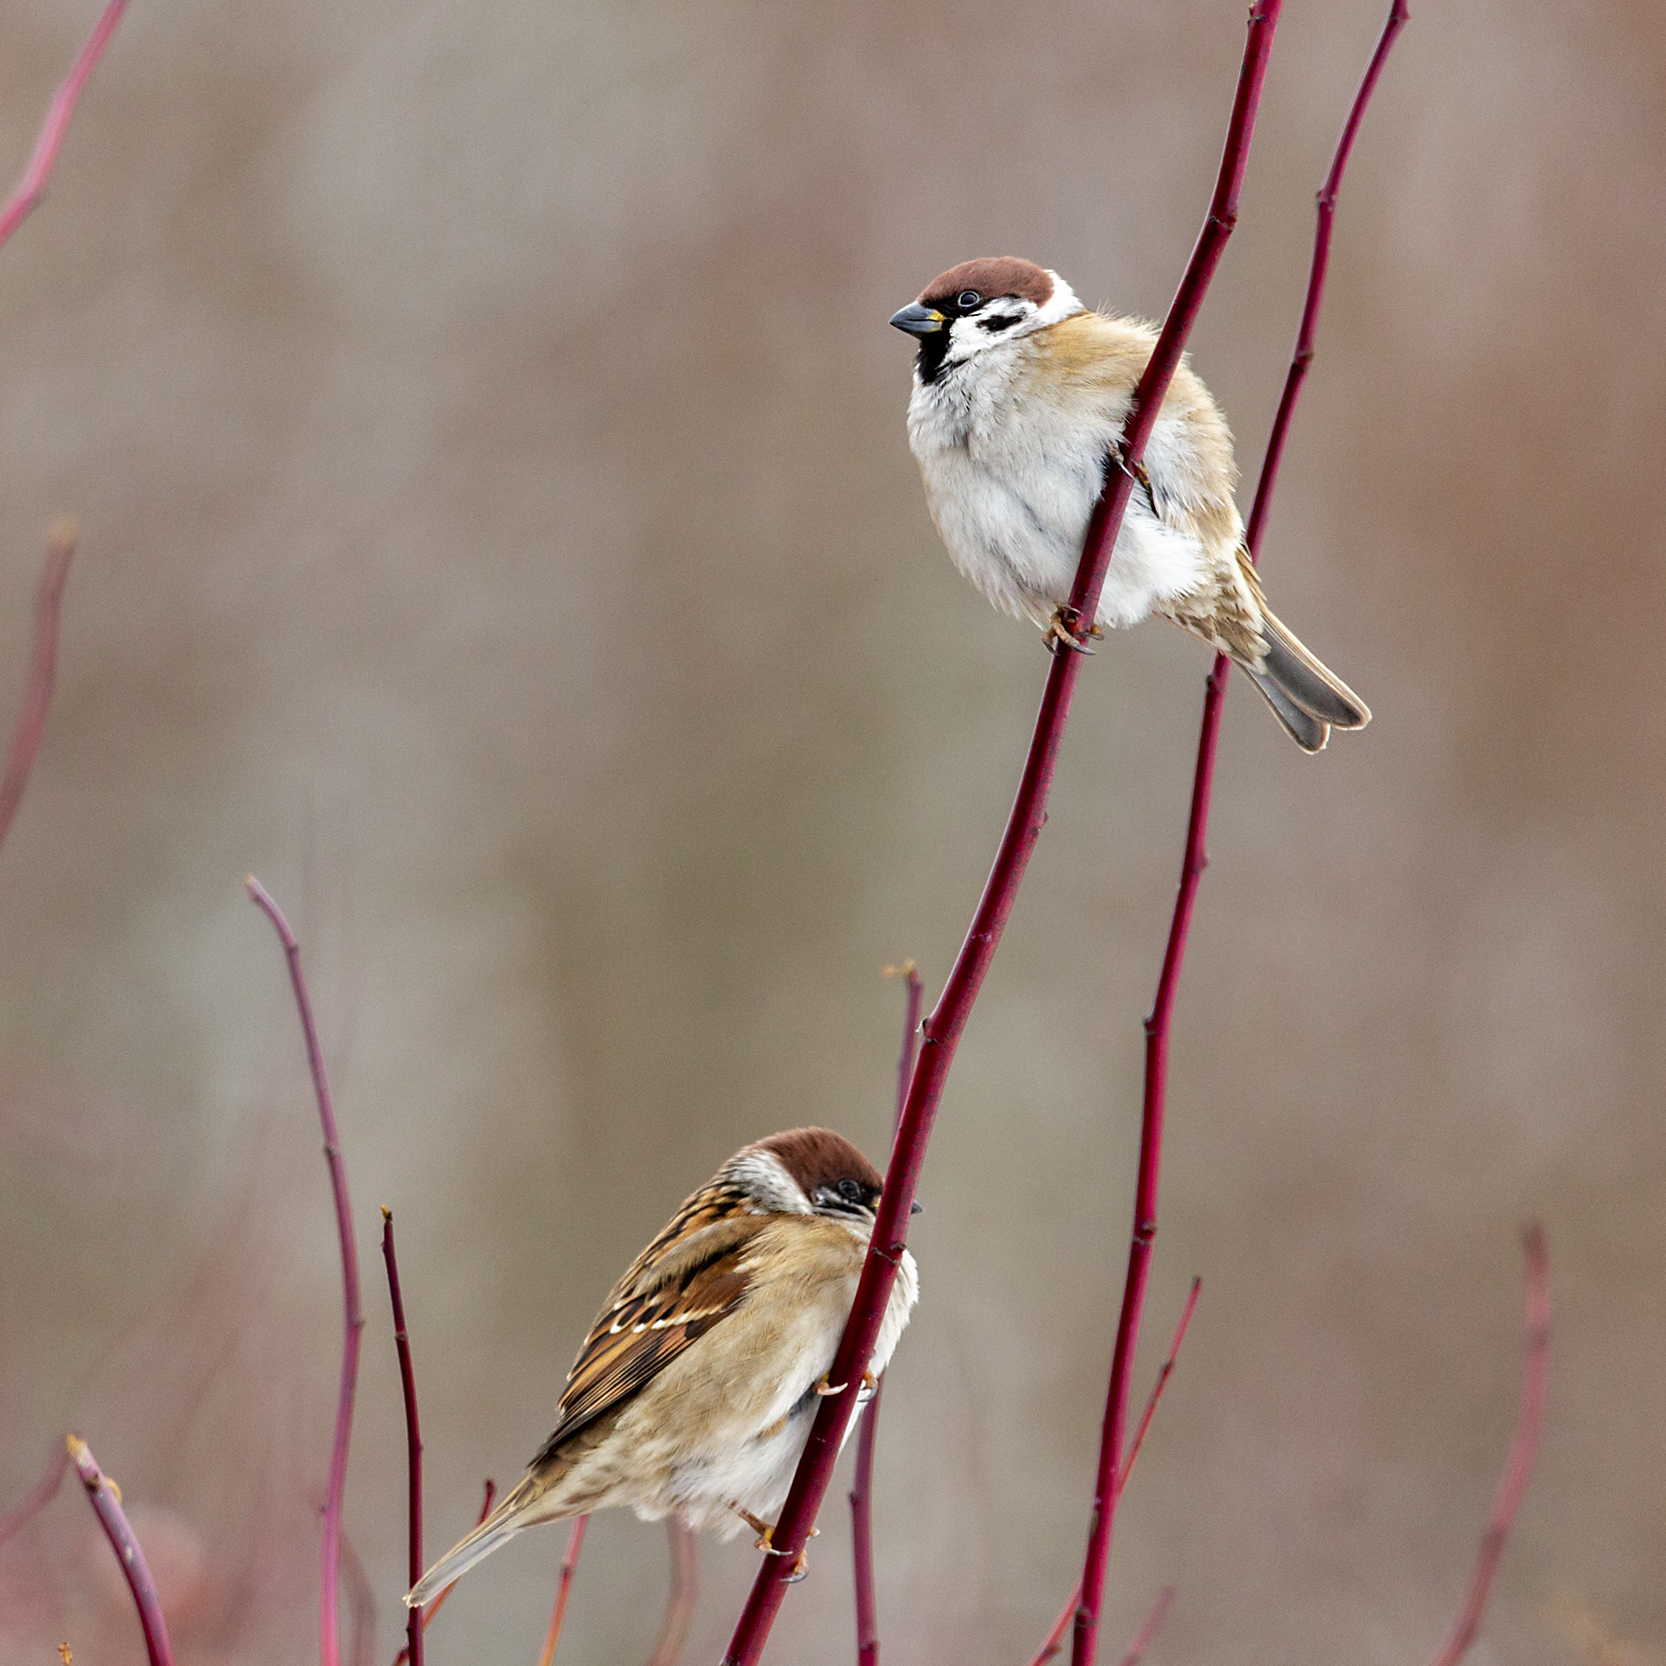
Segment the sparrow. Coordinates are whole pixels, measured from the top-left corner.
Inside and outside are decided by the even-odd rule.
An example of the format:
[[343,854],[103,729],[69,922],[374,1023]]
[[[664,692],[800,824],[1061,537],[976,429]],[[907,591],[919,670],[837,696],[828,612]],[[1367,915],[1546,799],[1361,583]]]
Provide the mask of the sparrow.
[[[827,1379],[851,1307],[874,1224],[883,1178],[850,1141],[823,1127],[783,1131],[741,1149],[689,1198],[619,1279],[580,1349],[557,1408],[555,1426],[518,1483],[478,1526],[427,1571],[404,1600],[419,1607],[525,1527],[627,1505],[644,1521],[675,1514],[689,1528],[715,1527],[725,1539],[749,1524],[769,1550],[770,1522],[784,1502],[821,1396],[846,1391]],[[904,1249],[859,1399],[864,1402],[889,1361],[918,1296],[917,1264]]]
[[[889,323],[920,340],[907,419],[910,445],[922,473],[930,514],[956,565],[998,608],[1042,625],[1052,649],[1083,647],[1066,609],[1090,517],[1109,464],[1121,465],[1121,435],[1135,389],[1159,334],[1149,322],[1088,311],[1060,275],[1022,258],[973,259],[939,275]],[[1155,612],[1182,626],[1245,670],[1302,750],[1321,751],[1331,728],[1362,728],[1371,716],[1365,705],[1271,612],[1243,540],[1243,525],[1233,495],[1237,477],[1230,430],[1204,384],[1183,360],[1164,397],[1111,558],[1091,635],[1136,623]]]

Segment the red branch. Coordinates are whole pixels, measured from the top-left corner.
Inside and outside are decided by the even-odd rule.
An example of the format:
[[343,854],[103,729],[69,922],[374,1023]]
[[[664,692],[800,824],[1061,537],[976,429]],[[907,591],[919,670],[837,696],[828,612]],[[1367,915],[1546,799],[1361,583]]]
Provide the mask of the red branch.
[[[1097,1625],[1112,1534],[1131,1371],[1154,1241],[1166,1092],[1170,1024],[1198,885],[1207,863],[1206,838],[1215,759],[1229,663],[1218,655],[1208,676],[1180,884],[1153,1007],[1145,1023],[1146,1049],[1140,1151],[1132,1238],[1107,1395],[1096,1488],[1073,1651],[1073,1666],[1093,1666],[1097,1645]],[[1299,387],[1312,356],[1312,339],[1324,286],[1335,200],[1353,141],[1386,54],[1405,19],[1403,0],[1394,0],[1385,29],[1355,96],[1319,201],[1319,220],[1302,323],[1275,430],[1263,464],[1246,540],[1252,555],[1270,503],[1284,439]],[[1251,9],[1251,35],[1268,14]],[[1244,104],[1250,72],[1247,56],[1239,101]],[[1228,179],[1224,159],[1217,203]]]
[[341,1542],[344,1579],[353,1621],[350,1666],[368,1666],[375,1647],[376,1609],[374,1594],[369,1577],[349,1535],[343,1530]]
[[551,1618],[539,1660],[539,1666],[552,1666],[564,1620],[565,1612],[589,1516],[579,1516],[574,1520],[565,1553],[560,1567],[559,1580]]
[[26,690],[0,786],[0,843],[4,842],[20,804],[40,746],[54,688],[62,598],[69,566],[77,545],[78,530],[72,519],[55,522],[48,532],[48,548],[36,591],[33,634]]
[[670,1590],[661,1632],[646,1666],[677,1666],[694,1613],[698,1591],[698,1552],[696,1534],[673,1516],[667,1522],[671,1564]]
[[320,1648],[322,1666],[339,1666],[338,1595],[342,1506],[363,1322],[358,1267],[347,1182],[324,1064],[300,960],[300,946],[281,910],[260,882],[251,876],[245,882],[250,895],[271,921],[283,945],[300,1019],[324,1137],[324,1152],[332,1185],[343,1273],[345,1329],[334,1437],[321,1533]]
[[[1121,1659],[1120,1666],[1136,1666],[1161,1626],[1175,1594],[1174,1587],[1165,1587],[1160,1593],[1144,1624]],[[1028,1666],[1043,1666],[1061,1652],[1065,1635],[1076,1613],[1080,1595],[1079,1586],[1063,1609],[1038,1653],[1032,1659]]]
[[73,1434],[66,1437],[66,1448],[114,1552],[133,1597],[144,1636],[150,1666],[172,1666],[172,1656],[159,1594],[137,1539],[123,1511],[119,1487],[101,1471],[86,1443]]
[[[935,1010],[924,1024],[924,1040],[913,1076],[853,1307],[829,1374],[835,1384],[859,1380],[866,1368],[906,1241],[906,1225],[948,1070],[1045,821],[1047,796],[1083,655],[1054,653],[1019,789],[980,903]],[[1070,603],[1078,623],[1093,616],[1142,453],[1231,227],[1260,90],[1281,0],[1258,0],[1251,13],[1249,39],[1215,198],[1152,356],[1139,382],[1123,432],[1118,467],[1111,467],[1089,523]],[[826,1490],[856,1396],[834,1393],[823,1398],[774,1534],[774,1550],[761,1567],[724,1659],[724,1666],[756,1666]]]
[[[382,1251],[386,1267],[406,1420],[408,1471],[408,1588],[415,1585],[424,1571],[422,1513],[422,1446],[413,1368],[395,1252],[392,1210],[382,1207],[383,1228]],[[415,1666],[423,1666],[423,1645],[424,1617],[419,1609],[407,1610],[407,1639],[405,1657]]]
[[1121,1468],[1116,1488],[1118,1500],[1125,1488],[1155,1414],[1156,1409],[1176,1362],[1178,1354],[1198,1301],[1201,1289],[1201,1277],[1194,1278],[1169,1350],[1150,1393],[1128,1456]]
[[1164,1620],[1175,1595],[1174,1587],[1165,1587],[1160,1593],[1145,1623],[1122,1657],[1119,1666],[1136,1666],[1147,1650]]
[[127,0],[109,0],[95,27],[51,101],[33,153],[17,187],[0,212],[0,244],[4,243],[43,197],[76,104],[127,4]]
[[1290,423],[1305,377],[1315,355],[1316,328],[1326,282],[1336,200],[1357,134],[1392,45],[1409,16],[1404,0],[1393,0],[1388,18],[1355,95],[1317,201],[1317,223],[1307,291],[1291,364],[1271,429],[1246,532],[1246,544],[1254,559],[1259,553],[1265,521],[1271,503]]
[[1542,1430],[1547,1386],[1551,1314],[1548,1253],[1543,1229],[1535,1223],[1523,1235],[1526,1269],[1526,1354],[1517,1427],[1465,1597],[1446,1641],[1434,1656],[1430,1666],[1458,1666],[1475,1639],[1489,1591],[1534,1465]]
[[[1118,1478],[1116,1497],[1119,1502],[1154,1417],[1157,1406],[1173,1370],[1201,1291],[1201,1279],[1195,1276],[1169,1349],[1151,1390],[1132,1446]],[[1040,1666],[1059,1652],[1064,1635],[1080,1606],[1081,1586],[1078,1582],[1038,1653],[1031,1659],[1030,1666]],[[1153,1633],[1161,1618],[1160,1610],[1149,1628]]]
[[[877,1425],[884,1380],[876,1386],[859,1431],[853,1487],[850,1494],[858,1666],[878,1666],[879,1647],[872,1536],[871,1494]],[[918,968],[912,960],[905,960],[900,967],[886,967],[886,975],[902,975],[906,980],[904,1037],[898,1063],[896,1107],[893,1126],[893,1141],[900,1123],[917,1052],[922,986]]]
[[1064,1636],[1074,1620],[1080,1601],[1080,1583],[1074,1589],[1040,1648],[1030,1661],[1029,1666],[1043,1666],[1059,1654],[1062,1648]]
[[[455,1581],[442,1589],[422,1610],[422,1632],[426,1631],[456,1585]],[[496,1489],[494,1480],[489,1477],[485,1479],[483,1500],[475,1526],[480,1525],[490,1513],[495,1497]],[[393,1666],[401,1666],[410,1658],[408,1645],[401,1647],[394,1659]]]
[[17,1506],[0,1518],[0,1546],[5,1543],[26,1525],[57,1493],[69,1463],[68,1448],[57,1444],[42,1475]]

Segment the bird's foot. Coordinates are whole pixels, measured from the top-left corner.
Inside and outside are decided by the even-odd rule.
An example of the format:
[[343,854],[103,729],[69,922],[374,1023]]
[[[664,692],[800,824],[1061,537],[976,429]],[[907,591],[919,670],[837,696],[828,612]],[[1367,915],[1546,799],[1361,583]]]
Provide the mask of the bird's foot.
[[1056,608],[1044,630],[1043,641],[1048,650],[1055,654],[1064,649],[1091,655],[1093,651],[1082,638],[1097,640],[1103,637],[1103,629],[1094,623],[1083,633],[1079,615],[1066,603]]
[[[753,1547],[767,1555],[779,1556],[789,1554],[772,1546],[774,1526],[736,1503],[731,1506],[757,1534]],[[807,1548],[799,1556],[788,1582],[795,1583],[803,1579],[807,1572]],[[809,1537],[819,1536],[819,1528],[812,1527]]]
[[858,1395],[858,1405],[864,1405],[872,1398],[877,1389],[878,1380],[872,1371],[865,1371]]
[[1161,520],[1150,479],[1142,461],[1130,463],[1126,460],[1120,440],[1113,441],[1110,450],[1110,458],[1115,467],[1130,475],[1143,490],[1153,515]]
[[830,1383],[830,1374],[824,1373],[813,1385],[815,1394],[822,1397],[830,1397],[843,1393],[849,1386],[848,1382],[836,1386]]

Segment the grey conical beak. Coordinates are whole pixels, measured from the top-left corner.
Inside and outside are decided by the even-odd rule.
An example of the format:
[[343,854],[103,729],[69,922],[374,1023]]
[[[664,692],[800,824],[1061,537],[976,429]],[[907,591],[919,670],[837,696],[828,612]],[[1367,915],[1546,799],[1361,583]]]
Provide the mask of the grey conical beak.
[[891,326],[907,333],[920,336],[936,333],[946,327],[948,321],[943,313],[915,302],[899,310],[888,320]]

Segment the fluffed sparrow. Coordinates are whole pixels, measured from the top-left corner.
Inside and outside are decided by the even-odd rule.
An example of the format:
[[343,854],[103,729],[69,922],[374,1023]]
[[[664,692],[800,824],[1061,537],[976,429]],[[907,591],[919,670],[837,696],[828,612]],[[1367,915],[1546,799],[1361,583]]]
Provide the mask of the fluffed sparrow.
[[[1061,277],[1026,260],[1008,257],[969,261],[942,274],[889,322],[920,340],[907,421],[910,443],[922,473],[931,515],[956,565],[999,608],[1044,626],[1051,646],[1081,646],[1063,618],[1092,510],[1158,332],[1146,322],[1089,312]],[[1296,743],[1310,753],[1324,748],[1330,727],[1361,728],[1371,716],[1366,706],[1271,613],[1244,546],[1230,431],[1206,387],[1183,361],[1162,403],[1113,552],[1097,612],[1096,626],[1128,626],[1156,611],[1182,626],[1245,669]]]
[[[767,1519],[778,1513],[805,1445],[819,1395],[844,1391],[825,1380],[851,1307],[874,1221],[883,1178],[848,1140],[824,1128],[780,1132],[741,1149],[689,1198],[616,1284],[578,1354],[558,1406],[556,1426],[516,1485],[480,1525],[434,1565],[404,1599],[418,1607],[521,1529],[614,1506],[629,1506],[645,1521],[676,1514],[688,1527],[716,1527],[726,1539],[748,1522],[768,1541]],[[885,1369],[917,1298],[917,1264],[905,1249],[859,1399]]]

